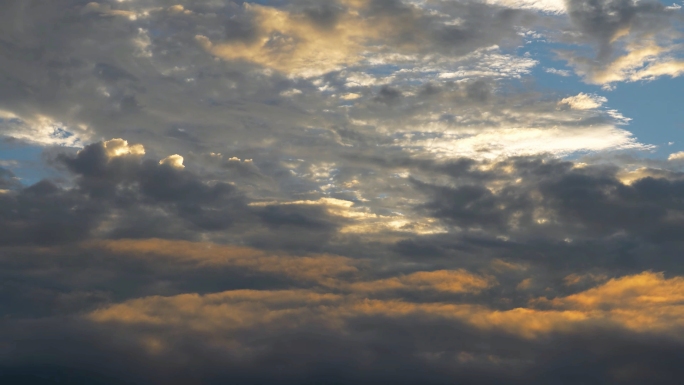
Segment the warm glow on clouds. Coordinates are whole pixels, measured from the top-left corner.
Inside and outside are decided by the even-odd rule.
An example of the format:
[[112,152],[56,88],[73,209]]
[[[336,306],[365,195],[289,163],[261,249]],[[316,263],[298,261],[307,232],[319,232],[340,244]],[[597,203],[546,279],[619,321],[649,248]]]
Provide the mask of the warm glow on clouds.
[[492,286],[496,285],[496,280],[491,277],[476,276],[464,270],[451,271],[441,270],[442,271],[422,272],[418,272],[403,276],[367,282],[360,282],[351,284],[351,289],[355,291],[364,292],[378,292],[392,290],[433,290],[452,293],[477,293]]
[[39,114],[31,116],[21,116],[9,111],[0,109],[0,129],[5,136],[16,139],[38,144],[44,146],[56,145],[67,146],[81,147],[84,141],[90,137],[89,128],[85,125],[81,124],[69,125],[48,116]]
[[179,168],[181,169],[185,167],[183,164],[184,159],[182,156],[175,154],[161,160],[160,160],[159,164],[164,165],[168,165],[172,167]]
[[305,201],[278,202],[272,201],[251,203],[250,205],[257,207],[280,205],[286,206],[295,205],[310,205],[324,207],[330,215],[337,216],[351,221],[340,229],[340,233],[345,234],[357,234],[372,235],[380,233],[405,232],[421,234],[431,234],[445,232],[445,229],[439,225],[436,221],[430,218],[413,218],[395,214],[393,215],[379,215],[370,211],[367,207],[355,204],[355,202],[333,198],[320,198],[319,200],[313,201],[309,200]]
[[[605,85],[610,90],[612,84],[618,82],[634,82],[644,80],[652,80],[661,76],[677,77],[684,73],[684,62],[668,55],[671,50],[652,41],[646,41],[639,44],[635,43],[629,44],[623,54],[604,64],[598,65],[589,61],[568,57],[569,62],[574,65],[577,73],[585,78],[589,84]],[[626,30],[621,36],[625,36],[630,33]]]
[[[492,279],[460,271],[419,272],[404,276],[368,282],[351,283],[348,287],[354,291],[348,294],[334,293],[321,288],[316,290],[254,291],[239,290],[207,295],[190,294],[171,297],[152,297],[128,301],[95,311],[88,316],[92,321],[133,325],[149,324],[164,328],[176,328],[215,333],[223,333],[239,328],[263,327],[268,328],[294,327],[309,323],[319,323],[338,329],[356,317],[367,316],[405,317],[417,315],[450,319],[484,330],[497,330],[528,338],[536,338],[549,333],[574,331],[584,327],[613,325],[637,332],[652,332],[676,335],[684,325],[684,278],[678,277],[666,279],[662,275],[648,272],[611,280],[601,285],[580,293],[549,300],[542,298],[531,301],[531,307],[496,310],[482,305],[442,302],[415,303],[401,298],[378,299],[371,295],[396,290],[434,290],[452,293],[477,293],[497,283]],[[572,278],[565,282],[574,283],[576,279]]]
[[119,138],[113,139],[103,142],[103,146],[108,157],[117,157],[127,155],[141,156],[145,154],[145,148],[140,144],[129,145],[128,141]]
[[560,299],[551,300],[554,306],[586,309],[639,308],[674,306],[679,307],[684,298],[684,278],[680,277],[665,279],[662,273],[643,272],[642,274],[613,279],[595,288]]
[[195,38],[203,48],[214,55],[226,60],[244,60],[290,74],[304,76],[314,76],[340,68],[344,65],[351,65],[361,60],[362,43],[366,40],[378,36],[378,30],[361,19],[356,12],[343,12],[333,25],[325,26],[317,25],[306,17],[270,7],[246,3],[245,8],[248,13],[252,14],[258,29],[258,35],[253,40],[245,42],[213,42],[205,36],[199,35]]
[[606,97],[602,97],[597,95],[591,95],[580,93],[580,94],[562,99],[559,104],[563,105],[567,105],[571,108],[581,110],[590,109],[594,109],[599,107],[607,101]]
[[535,385],[568,384],[673,385],[684,376],[684,266],[684,146],[682,94],[684,87],[684,22],[679,5],[650,0],[265,0],[256,1],[80,0],[37,1],[5,0],[0,1],[0,384],[202,385],[403,384]]
[[230,266],[299,279],[323,282],[329,282],[330,278],[343,274],[358,272],[354,260],[343,257],[326,255],[312,256],[294,256],[271,254],[255,249],[231,246],[224,246],[216,244],[156,239],[134,240],[102,241],[90,243],[87,247],[106,250],[127,255],[133,258],[149,258],[149,257],[191,262],[201,266]]

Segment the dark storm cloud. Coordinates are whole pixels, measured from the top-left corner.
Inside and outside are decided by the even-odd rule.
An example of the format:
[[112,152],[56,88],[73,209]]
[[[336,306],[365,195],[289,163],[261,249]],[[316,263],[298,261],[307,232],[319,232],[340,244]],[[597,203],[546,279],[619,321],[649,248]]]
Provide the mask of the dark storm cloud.
[[381,88],[374,100],[389,105],[396,103],[402,96],[400,91],[396,89],[386,86]]
[[[130,302],[130,308],[102,314],[131,314],[136,321],[135,311],[164,310],[155,303],[169,296],[182,308],[187,300],[209,317],[218,298],[205,301],[182,293],[237,295],[240,289],[256,290],[241,295],[256,296],[245,304],[258,304],[262,295],[271,295],[277,306],[293,306],[321,294],[314,291],[288,300],[287,290],[332,284],[312,269],[315,280],[305,284],[306,264],[274,269],[277,259],[252,264],[250,257],[225,264],[205,265],[201,262],[230,255],[229,248],[197,258],[192,250],[210,250],[200,243],[184,252],[185,244],[113,243],[109,246],[45,250],[27,248],[3,249],[3,312],[11,317],[4,319],[0,343],[6,349],[3,374],[15,376],[43,375],[62,376],[110,376],[134,383],[145,382],[152,375],[170,384],[191,381],[209,384],[229,381],[295,383],[334,378],[340,383],[450,383],[457,381],[475,384],[501,383],[540,384],[558,379],[558,365],[570,362],[574,370],[566,376],[594,383],[637,383],[657,372],[654,383],[668,383],[678,369],[657,357],[681,352],[682,345],[673,339],[664,345],[661,337],[590,326],[537,339],[524,338],[502,331],[483,331],[469,321],[446,320],[443,313],[431,314],[430,294],[403,294],[408,306],[426,306],[424,313],[394,314],[390,302],[376,304],[379,314],[355,313],[354,307],[343,310],[345,326],[342,332],[316,317],[297,326],[297,317],[259,328],[220,329],[223,321],[189,329],[170,318],[167,323],[145,325],[86,322],[77,315],[106,310],[108,306],[143,297],[149,304]],[[425,207],[462,226],[477,224],[492,235],[528,236],[516,242],[446,236],[422,247],[419,240],[402,242],[403,254],[410,250],[432,253],[433,261],[422,260],[423,266],[469,265],[463,254],[470,252],[489,263],[501,257],[511,261],[545,265],[523,254],[566,254],[580,264],[576,256],[588,251],[585,262],[601,254],[601,248],[548,242],[545,249],[527,234],[509,227],[510,212],[499,211],[493,202],[511,205],[511,199],[527,194],[526,186],[540,186],[544,202],[556,210],[576,210],[563,225],[570,231],[593,220],[586,214],[597,207],[583,206],[562,192],[574,188],[592,194],[610,194],[604,202],[606,218],[628,205],[677,208],[676,199],[681,193],[676,182],[645,178],[627,187],[616,180],[614,168],[574,168],[567,162],[518,159],[480,172],[478,163],[466,159],[432,168],[454,176],[454,181],[476,186],[503,179],[512,184],[520,177],[526,178],[520,191],[484,193],[484,189],[442,188],[419,185],[419,189],[436,197]],[[131,155],[106,159],[103,144],[96,144],[62,161],[80,177],[72,191],[86,191],[101,202],[114,201],[112,196],[102,195],[85,181],[96,176],[124,185],[136,181],[135,173],[164,166],[140,161]],[[309,221],[325,214],[305,205],[265,206],[258,216],[271,228],[303,229],[310,238],[314,227],[326,225]],[[495,301],[513,295],[521,276],[508,273],[497,276],[501,289],[459,299],[507,311],[526,304],[526,297],[514,298],[506,305]],[[605,247],[607,241],[598,236],[621,230],[636,231],[624,218],[608,219],[582,235]],[[137,195],[167,204],[192,199],[186,196],[159,195],[139,189]],[[31,193],[49,194],[61,191],[57,186],[37,185]],[[180,188],[194,185],[177,176],[162,174]],[[215,199],[208,186],[194,187],[211,203]],[[564,273],[582,270],[555,268],[553,278],[560,282]],[[48,342],[59,332],[70,348]],[[327,311],[336,308],[330,304],[310,311]],[[235,311],[259,312],[259,305],[252,310],[237,307]],[[219,325],[217,331],[201,331],[210,325]],[[637,193],[641,198],[639,205],[629,198]],[[479,220],[467,210],[482,211]],[[533,203],[527,202],[517,209],[531,209]],[[560,291],[559,295],[568,296],[577,290]],[[450,204],[438,212],[437,205]],[[242,346],[240,353],[229,346]],[[591,265],[601,266],[599,258]],[[340,301],[331,297],[322,301]]]
[[20,244],[47,244],[69,242],[86,238],[96,223],[101,211],[98,207],[82,200],[82,196],[72,191],[64,191],[59,187],[48,181],[43,181],[15,192],[4,193],[0,195],[0,207],[2,218],[0,222],[0,242],[5,245]]
[[[151,160],[141,161],[140,157],[132,155],[112,156],[107,154],[104,144],[100,142],[86,147],[75,156],[58,155],[58,163],[64,164],[76,178],[76,187],[65,188],[46,180],[25,188],[17,188],[1,195],[2,206],[2,243],[7,244],[45,244],[66,243],[90,238],[104,222],[111,221],[123,213],[122,229],[115,227],[104,232],[133,235],[137,232],[127,227],[131,226],[141,231],[136,236],[150,236],[156,233],[170,235],[168,227],[174,227],[174,220],[162,220],[158,210],[162,210],[195,227],[194,231],[202,230],[213,231],[228,228],[239,212],[245,210],[245,201],[232,185],[223,182],[207,183],[191,172]],[[155,225],[146,230],[135,226],[140,224]],[[177,236],[188,236],[184,231]]]
[[[407,237],[393,245],[393,251],[416,263],[451,266],[455,263],[470,269],[482,268],[497,260],[503,260],[523,266],[529,276],[545,282],[538,295],[554,291],[567,292],[560,282],[565,277],[572,274],[587,274],[613,276],[638,273],[646,270],[663,271],[676,275],[683,273],[679,256],[684,248],[679,235],[684,229],[681,217],[683,192],[680,173],[660,173],[654,170],[627,184],[619,179],[623,176],[616,167],[603,165],[576,167],[572,163],[551,160],[517,159],[485,171],[470,162],[463,162],[451,178],[438,184],[414,181],[416,188],[427,195],[428,201],[417,208],[457,228],[449,233]],[[514,274],[510,278],[521,280],[521,276]],[[442,173],[447,169],[443,164]]]
[[[683,181],[647,176],[627,185],[618,179],[617,168],[605,166],[576,167],[568,162],[520,159],[509,162],[514,171],[505,177],[507,181],[499,191],[493,192],[491,187],[484,184],[463,184],[455,186],[432,186],[416,181],[418,187],[429,192],[433,199],[424,206],[435,216],[446,219],[462,227],[480,226],[486,229],[490,228],[498,231],[516,233],[516,227],[533,234],[558,225],[563,229],[557,233],[583,238],[606,237],[624,232],[629,235],[652,241],[679,242],[677,235],[684,224],[677,214],[683,210],[684,186]],[[535,218],[534,210],[547,211]]]
[[[230,239],[275,249],[320,250],[345,220],[331,216],[323,207],[314,205],[268,205],[248,206],[249,200],[237,185],[213,179],[212,174],[202,175],[185,168],[145,158],[140,154],[126,153],[131,147],[119,140],[90,144],[74,155],[59,153],[53,156],[54,165],[67,169],[73,178],[74,186],[64,187],[48,179],[24,188],[9,171],[4,171],[2,184],[7,190],[0,194],[0,226],[3,230],[0,239],[4,245],[61,244],[97,238],[144,238],[153,237],[195,239],[203,234],[223,237],[228,235]],[[229,160],[224,163],[231,175],[242,176],[242,181],[250,181],[258,170],[251,162]],[[265,178],[257,175],[257,186]],[[230,234],[222,233],[231,227]],[[111,152],[122,151],[120,155]]]
[[16,176],[10,171],[6,169],[0,168],[0,188],[5,189],[15,189],[20,188],[21,184]]

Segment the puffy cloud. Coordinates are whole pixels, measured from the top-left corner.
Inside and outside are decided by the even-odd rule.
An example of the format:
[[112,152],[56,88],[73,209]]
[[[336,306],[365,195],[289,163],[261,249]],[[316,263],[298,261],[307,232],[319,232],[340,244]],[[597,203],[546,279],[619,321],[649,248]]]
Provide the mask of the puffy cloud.
[[503,230],[508,236],[518,230],[531,234],[551,230],[559,224],[563,229],[560,233],[564,237],[589,237],[627,232],[641,237],[670,238],[682,224],[677,213],[681,210],[677,198],[681,193],[681,180],[677,178],[668,179],[668,175],[644,174],[641,179],[630,180],[628,185],[619,180],[615,170],[605,169],[598,167],[574,167],[570,163],[542,162],[521,162],[494,164],[493,170],[504,173],[506,182],[500,184],[494,181],[469,183],[463,182],[456,186],[439,186],[417,181],[413,182],[432,197],[431,201],[422,206],[435,216],[444,218],[463,228],[480,227]]
[[668,160],[673,161],[684,159],[684,152],[678,152],[669,155]]
[[185,167],[183,164],[184,159],[181,155],[175,154],[160,160],[159,164],[162,165],[168,165],[175,168],[181,168],[181,169]]
[[127,155],[131,155],[140,156],[145,154],[145,148],[140,144],[136,144],[129,146],[127,141],[122,139],[110,139],[112,140],[102,142],[106,155],[111,158],[115,157]]
[[565,98],[560,101],[559,104],[568,106],[573,109],[583,110],[590,109],[594,109],[600,107],[607,102],[607,98],[596,95],[591,95],[580,93],[578,95]]

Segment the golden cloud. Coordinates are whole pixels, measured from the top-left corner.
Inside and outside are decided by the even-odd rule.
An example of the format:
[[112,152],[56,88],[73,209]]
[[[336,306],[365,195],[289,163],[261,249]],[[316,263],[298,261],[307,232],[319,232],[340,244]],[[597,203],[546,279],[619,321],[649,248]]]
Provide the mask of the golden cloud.
[[129,145],[128,141],[119,138],[115,138],[104,142],[102,144],[108,157],[112,158],[115,157],[130,155],[141,156],[145,154],[145,150],[142,144],[137,144]]
[[[569,296],[549,300],[541,298],[530,302],[530,307],[505,310],[496,310],[483,305],[469,304],[411,302],[401,298],[380,299],[368,298],[374,291],[412,286],[420,288],[424,286],[441,287],[446,291],[480,290],[491,285],[491,281],[473,276],[464,271],[419,273],[400,278],[377,281],[371,284],[355,286],[361,292],[333,293],[325,289],[265,291],[238,290],[206,295],[188,294],[169,297],[155,296],[132,300],[97,310],[86,316],[94,322],[127,327],[143,326],[161,331],[171,329],[175,333],[190,333],[199,332],[229,340],[236,338],[238,331],[256,328],[263,330],[277,330],[316,325],[344,333],[348,321],[361,317],[378,317],[451,320],[469,325],[480,330],[505,332],[525,338],[536,338],[550,333],[569,332],[588,326],[615,326],[635,332],[652,332],[678,336],[684,324],[684,277],[665,279],[663,275],[650,272],[614,279],[594,288]],[[551,307],[544,311],[540,306]]]
[[86,248],[105,250],[110,252],[135,258],[162,258],[181,263],[199,266],[216,266],[233,267],[305,281],[349,293],[371,293],[396,290],[411,291],[431,291],[451,293],[478,293],[497,284],[495,277],[476,275],[462,269],[454,270],[421,271],[399,276],[377,280],[362,280],[364,273],[360,268],[364,266],[366,261],[331,255],[296,256],[279,254],[272,254],[252,248],[183,241],[155,239],[145,240],[110,240],[85,243]]
[[362,292],[373,292],[393,290],[430,290],[453,293],[478,293],[483,290],[496,285],[496,280],[492,277],[485,277],[472,274],[462,269],[457,270],[444,270],[425,272],[418,272],[403,276],[367,282],[358,282],[350,285],[351,290]]
[[244,5],[246,12],[252,15],[257,32],[256,37],[247,41],[234,41],[214,42],[204,35],[197,35],[196,40],[206,51],[217,57],[227,60],[242,60],[254,63],[292,75],[308,77],[315,76],[357,63],[362,60],[364,52],[381,49],[368,42],[399,35],[412,36],[411,42],[405,41],[397,44],[403,49],[416,50],[422,45],[417,43],[425,38],[415,26],[416,16],[411,10],[400,15],[364,17],[363,10],[369,5],[367,0],[344,0],[339,3],[346,7],[330,25],[322,25],[303,13],[290,12],[272,7],[248,3]]
[[369,27],[357,14],[350,12],[343,13],[336,24],[330,28],[321,28],[304,15],[290,13],[272,7],[250,4],[245,4],[246,11],[253,15],[258,32],[255,39],[248,41],[213,43],[207,37],[199,35],[195,38],[204,49],[216,56],[226,60],[243,60],[255,63],[287,73],[306,76],[313,76],[336,69],[342,66],[359,62],[363,39],[376,36],[378,32]]
[[115,253],[128,255],[135,258],[153,257],[170,259],[179,262],[191,263],[201,266],[231,266],[260,272],[280,275],[301,280],[313,281],[321,283],[328,282],[330,278],[341,274],[357,272],[356,261],[345,257],[329,255],[297,256],[271,254],[251,248],[220,245],[208,243],[154,239],[132,240],[98,241],[88,243],[85,247],[108,250]]
[[624,81],[633,82],[643,80],[651,80],[663,76],[678,77],[684,73],[684,62],[669,56],[674,47],[664,47],[651,40],[637,44],[633,43],[627,45],[624,53],[606,64],[599,67],[592,67],[580,62],[575,63],[577,72],[584,77],[588,83],[600,85],[610,85],[611,83]]

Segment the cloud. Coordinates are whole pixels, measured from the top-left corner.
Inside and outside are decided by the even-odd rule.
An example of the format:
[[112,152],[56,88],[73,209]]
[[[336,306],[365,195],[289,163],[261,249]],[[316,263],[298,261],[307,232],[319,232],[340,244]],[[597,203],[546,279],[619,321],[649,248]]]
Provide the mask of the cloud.
[[679,152],[671,154],[670,154],[668,158],[669,161],[675,161],[680,159],[684,159],[684,152]]
[[[684,286],[684,281],[680,276],[666,279],[662,273],[645,272],[638,275],[612,279],[604,284],[595,288],[563,298],[557,298],[550,301],[554,308],[579,309],[585,312],[595,312],[627,328],[638,331],[647,331],[652,330],[673,332],[681,329],[682,325],[679,321],[683,310],[680,305]],[[546,303],[543,299],[540,303]]]
[[348,258],[329,255],[322,255],[307,257],[302,256],[270,255],[258,249],[243,248],[213,244],[182,241],[175,241],[159,239],[148,239],[146,240],[132,240],[98,241],[88,243],[86,247],[129,256],[135,258],[143,258],[151,256],[177,262],[190,262],[195,263],[199,266],[224,266],[244,268],[260,272],[286,276],[295,279],[317,282],[322,284],[328,282],[332,277],[357,272],[356,262]]
[[129,147],[128,142],[122,139],[111,139],[111,140],[102,142],[102,145],[106,154],[109,158],[128,155],[141,156],[145,154],[145,148],[140,144],[136,144]]
[[561,70],[553,68],[544,68],[545,72],[549,73],[554,74],[565,77],[569,77],[571,74],[572,73],[568,70]]
[[175,168],[184,168],[184,167],[183,163],[184,159],[183,157],[177,154],[175,154],[161,160],[160,160],[159,164],[162,165],[168,165]]
[[580,94],[562,99],[559,104],[568,106],[573,109],[583,110],[590,109],[595,109],[602,106],[603,104],[607,102],[607,98],[596,95],[591,95],[580,93]]
[[337,69],[344,65],[351,65],[361,60],[362,45],[365,40],[375,38],[380,31],[372,28],[351,12],[346,12],[333,6],[323,7],[325,12],[330,12],[332,24],[319,24],[317,19],[306,14],[296,14],[270,7],[245,3],[245,10],[254,20],[256,34],[249,42],[242,41],[213,44],[206,36],[197,35],[196,39],[203,48],[214,55],[227,60],[245,60],[288,73],[308,76],[317,75]]
[[[665,280],[662,275],[644,273],[639,275],[615,279],[593,289],[563,298],[534,300],[535,305],[549,304],[558,309],[542,310],[531,308],[518,308],[502,311],[466,304],[430,303],[414,303],[397,300],[360,299],[348,296],[307,291],[255,291],[239,290],[202,296],[191,294],[168,297],[152,297],[133,300],[96,311],[86,316],[94,322],[125,326],[133,331],[143,325],[155,328],[176,330],[171,333],[207,333],[225,338],[220,344],[225,349],[231,349],[231,339],[240,339],[236,333],[254,328],[273,330],[295,329],[301,324],[317,324],[337,332],[342,332],[349,327],[354,318],[383,316],[393,318],[407,318],[419,314],[462,322],[481,330],[498,330],[529,339],[537,338],[557,332],[570,334],[590,325],[607,326],[611,324],[636,332],[656,332],[676,336],[681,330],[681,277]],[[164,338],[155,338],[162,345],[149,347],[152,353],[164,346]]]
[[417,272],[405,276],[369,282],[360,282],[352,285],[352,289],[356,291],[369,292],[373,292],[391,290],[434,290],[452,293],[477,293],[496,284],[495,280],[491,277],[481,277],[471,274],[464,270],[451,271],[441,270],[442,271],[424,272]]
[[577,29],[575,42],[584,40],[593,43],[596,57],[592,59],[567,51],[560,51],[560,57],[566,60],[587,83],[603,85],[610,88],[612,83],[626,81],[652,80],[661,76],[677,77],[682,73],[680,60],[675,52],[679,34],[676,26],[680,22],[676,12],[657,2],[632,3],[617,1],[605,1],[591,4],[583,1],[572,1],[567,4],[571,22]]
[[46,116],[38,115],[29,118],[25,118],[8,111],[4,111],[0,110],[0,126],[2,129],[2,135],[8,137],[44,146],[57,145],[75,147],[81,147],[86,140],[88,140],[91,134],[87,126],[82,124],[72,127]]
[[573,167],[570,163],[523,162],[494,164],[492,171],[498,169],[504,173],[506,182],[499,184],[493,181],[469,183],[465,182],[455,186],[434,185],[419,181],[414,181],[417,187],[429,195],[432,199],[421,206],[436,217],[443,218],[464,229],[473,228],[496,229],[509,237],[517,231],[532,234],[548,231],[547,236],[554,232],[553,227],[560,225],[563,229],[559,234],[568,238],[606,236],[622,232],[661,240],[670,239],[681,225],[680,217],[672,215],[679,207],[675,197],[680,196],[680,179],[669,180],[666,175],[644,175],[643,179],[631,180],[628,185],[618,179],[615,170],[587,167]]
[[99,14],[103,16],[120,16],[129,18],[131,20],[135,20],[137,16],[135,12],[123,10],[112,9],[110,5],[106,4],[102,4],[95,2],[91,2],[86,4],[82,11],[84,13],[95,13]]
[[[636,111],[616,111],[591,85],[569,82],[569,71],[553,69],[549,60],[562,59],[586,83],[613,89],[619,83],[681,76],[681,17],[674,8],[647,1],[437,1],[383,0],[187,1],[180,4],[156,0],[32,2],[9,0],[0,3],[0,254],[0,382],[64,381],[184,384],[267,383],[519,384],[580,383],[669,384],[682,376],[681,320],[684,179],[674,146],[669,162],[632,131],[646,120]],[[630,86],[623,98],[639,99]]]
[[494,0],[487,3],[515,9],[527,9],[540,11],[551,14],[561,14],[566,13],[566,6],[564,1],[552,0]]
[[[194,36],[199,45],[212,54],[226,60],[244,60],[296,76],[311,77],[358,64],[366,60],[377,61],[376,54],[382,54],[390,47],[408,54],[422,54],[427,46],[440,46],[452,50],[468,52],[481,47],[506,30],[512,20],[509,16],[495,11],[498,22],[492,22],[484,16],[482,7],[476,4],[452,4],[471,18],[490,25],[490,29],[484,29],[468,21],[467,25],[446,24],[442,17],[429,14],[419,7],[407,5],[400,1],[367,1],[306,7],[296,11],[261,5],[245,3],[244,11],[252,20],[254,33],[248,39],[220,42],[215,42],[203,35]],[[387,46],[378,45],[378,41],[384,41]]]
[[44,180],[31,186],[18,188],[1,196],[4,208],[0,216],[0,224],[5,235],[1,237],[4,244],[18,244],[31,243],[46,244],[71,242],[89,238],[97,234],[109,236],[146,231],[138,226],[166,217],[167,223],[163,226],[146,230],[163,234],[173,227],[173,221],[169,221],[169,213],[208,231],[225,228],[231,225],[234,215],[228,212],[239,212],[244,205],[239,194],[232,185],[223,182],[207,184],[197,175],[179,168],[176,163],[168,164],[143,159],[146,150],[139,144],[129,145],[127,141],[119,138],[86,146],[75,155],[59,154],[55,158],[56,165],[68,169],[75,177],[75,187],[63,187],[51,181]]

